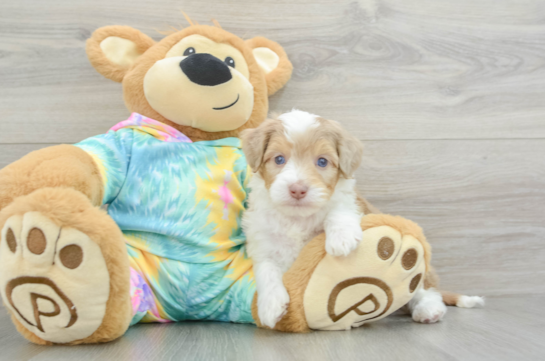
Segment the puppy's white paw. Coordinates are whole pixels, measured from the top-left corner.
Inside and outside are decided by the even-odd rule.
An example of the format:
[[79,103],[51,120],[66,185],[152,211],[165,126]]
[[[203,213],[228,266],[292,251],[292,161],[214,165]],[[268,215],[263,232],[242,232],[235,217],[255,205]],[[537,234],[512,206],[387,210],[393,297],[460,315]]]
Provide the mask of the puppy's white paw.
[[415,305],[412,311],[412,317],[415,322],[423,323],[428,324],[435,323],[442,320],[447,311],[447,307],[442,301],[438,301],[433,299],[425,300],[427,299],[422,299],[419,303]]
[[477,296],[471,296],[461,295],[456,304],[457,307],[463,308],[484,307],[485,303],[485,301],[483,297]]
[[363,232],[359,223],[353,223],[345,222],[347,223],[335,225],[336,226],[326,229],[326,243],[325,247],[327,253],[333,256],[346,256],[352,252],[353,250],[357,248],[363,237]]
[[278,287],[258,297],[258,314],[262,324],[271,328],[274,328],[277,322],[279,322],[286,313],[288,308],[290,299],[288,294],[284,287]]

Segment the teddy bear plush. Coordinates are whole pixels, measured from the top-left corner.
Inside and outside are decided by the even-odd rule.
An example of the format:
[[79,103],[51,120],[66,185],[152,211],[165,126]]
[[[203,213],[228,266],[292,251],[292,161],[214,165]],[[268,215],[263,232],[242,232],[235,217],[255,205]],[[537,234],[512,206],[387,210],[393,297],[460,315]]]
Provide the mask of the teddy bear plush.
[[[100,74],[123,85],[124,102],[132,114],[105,133],[73,145],[58,145],[33,152],[0,170],[0,294],[18,330],[26,339],[39,344],[73,344],[107,342],[122,336],[130,325],[140,322],[170,322],[186,320],[212,320],[259,324],[252,264],[245,251],[245,237],[241,229],[241,219],[248,193],[247,183],[251,173],[237,138],[241,130],[258,126],[266,117],[269,97],[284,86],[291,76],[292,66],[280,44],[259,36],[245,41],[217,26],[193,25],[170,34],[157,42],[132,27],[110,26],[97,29],[86,43],[89,61]],[[363,240],[358,248],[347,257],[332,257],[324,251],[324,235],[310,241],[283,279],[291,299],[287,314],[274,327],[279,331],[342,330],[383,318],[406,304],[425,282],[430,269],[430,248],[419,226],[405,219],[381,214],[369,214],[362,218]],[[368,204],[361,205],[370,213]]]

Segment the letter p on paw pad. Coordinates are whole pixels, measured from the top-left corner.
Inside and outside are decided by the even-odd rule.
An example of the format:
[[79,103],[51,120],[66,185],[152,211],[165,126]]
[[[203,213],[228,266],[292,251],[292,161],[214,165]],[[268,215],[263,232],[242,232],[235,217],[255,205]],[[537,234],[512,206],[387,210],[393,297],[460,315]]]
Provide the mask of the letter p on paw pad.
[[420,240],[410,233],[405,233],[404,226],[410,225],[409,221],[385,215],[381,215],[374,227],[364,228],[363,238],[357,249],[345,258],[333,257],[327,254],[318,264],[310,279],[304,294],[304,303],[305,317],[309,328],[319,330],[345,330],[384,318],[410,301],[414,295],[416,289],[422,286],[423,276],[426,272],[425,239],[419,235]]

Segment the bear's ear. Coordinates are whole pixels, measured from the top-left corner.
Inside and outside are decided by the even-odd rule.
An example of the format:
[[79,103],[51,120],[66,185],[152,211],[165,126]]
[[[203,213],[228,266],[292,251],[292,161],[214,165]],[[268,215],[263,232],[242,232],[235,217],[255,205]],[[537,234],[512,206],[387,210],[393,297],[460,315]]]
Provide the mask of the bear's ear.
[[247,45],[251,48],[254,56],[258,64],[265,74],[267,83],[268,95],[270,96],[283,87],[291,77],[293,67],[284,50],[279,44],[264,37],[256,37],[246,41]]
[[108,26],[97,29],[87,41],[86,46],[87,55],[91,63],[96,70],[105,77],[120,83],[127,72],[137,59],[142,54],[155,43],[150,37],[131,27],[127,26]]

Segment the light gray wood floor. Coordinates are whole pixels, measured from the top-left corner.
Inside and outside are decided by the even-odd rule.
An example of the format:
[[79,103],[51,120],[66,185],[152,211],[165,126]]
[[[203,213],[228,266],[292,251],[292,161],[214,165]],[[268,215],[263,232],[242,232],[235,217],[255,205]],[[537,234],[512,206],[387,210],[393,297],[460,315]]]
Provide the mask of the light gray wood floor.
[[364,164],[357,175],[360,191],[385,212],[402,215],[421,223],[433,247],[433,260],[445,289],[493,296],[485,310],[451,310],[444,323],[430,327],[411,324],[407,318],[392,318],[378,324],[347,333],[325,333],[301,336],[279,335],[241,325],[195,324],[134,327],[121,341],[105,346],[45,349],[25,343],[4,317],[0,323],[0,359],[93,356],[97,358],[201,358],[288,358],[376,358],[394,359],[402,355],[423,359],[465,359],[508,358],[519,353],[533,359],[545,358],[540,344],[544,342],[542,301],[545,285],[545,0],[360,0],[259,0],[153,0],[19,0],[0,2],[0,168],[33,150],[60,143],[72,143],[103,132],[129,115],[122,101],[121,86],[101,77],[90,67],[84,52],[85,39],[99,26],[118,24],[134,26],[159,40],[158,31],[185,25],[180,9],[202,24],[215,17],[224,28],[247,39],[260,34],[282,43],[295,66],[292,81],[271,99],[271,110],[280,111],[296,107],[338,120],[366,144]]
[[466,309],[450,308],[444,321],[437,324],[427,325],[414,323],[409,316],[398,312],[387,318],[351,331],[325,331],[306,334],[287,334],[257,328],[253,325],[196,322],[165,325],[135,325],[120,339],[109,344],[77,346],[39,346],[28,343],[18,335],[5,314],[0,315],[0,360],[146,360],[257,360],[261,361],[274,360],[288,361],[293,360],[414,360],[425,361],[454,360],[544,360],[545,348],[543,341],[545,334],[545,313],[543,305],[545,296],[506,296],[499,298],[489,298],[485,309]]

